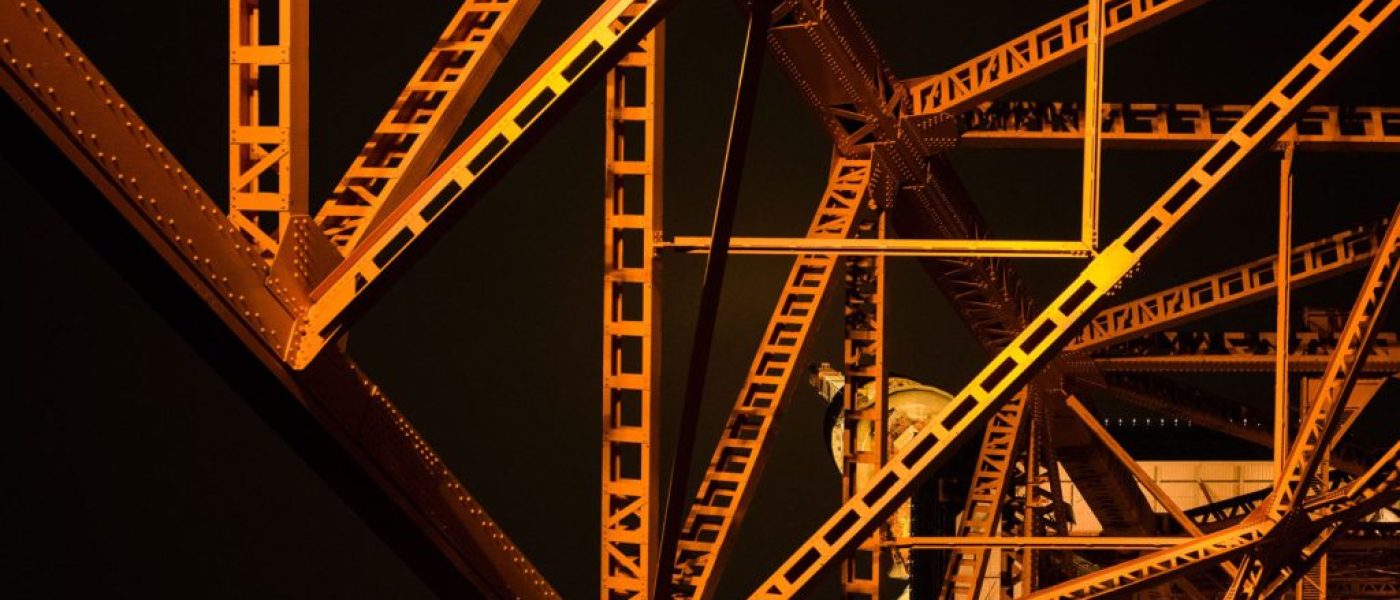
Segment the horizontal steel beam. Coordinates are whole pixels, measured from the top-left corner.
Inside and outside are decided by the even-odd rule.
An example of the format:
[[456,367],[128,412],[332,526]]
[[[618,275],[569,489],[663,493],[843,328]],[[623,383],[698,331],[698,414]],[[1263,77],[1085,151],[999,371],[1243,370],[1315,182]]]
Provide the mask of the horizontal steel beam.
[[[1205,149],[1225,134],[1249,110],[1247,105],[1169,104],[1160,103],[1118,103],[1103,105],[1101,139],[1104,147],[1122,149],[1165,149],[1174,150]],[[1085,131],[1084,111],[1078,103],[1054,102],[991,102],[959,115],[960,146],[980,148],[1040,148],[1081,150]],[[1313,106],[1301,114],[1293,125],[1280,136],[1279,144],[1294,143],[1299,151],[1400,151],[1400,107],[1359,107]]]
[[[1120,372],[1149,373],[1190,372],[1272,373],[1275,367],[1273,353],[1252,355],[1203,355],[1095,358],[1092,363],[1100,370],[1107,373]],[[1374,353],[1359,368],[1359,373],[1369,376],[1384,376],[1400,372],[1400,354],[1391,349],[1382,349],[1387,351]],[[1296,374],[1317,374],[1324,371],[1331,354],[1319,355],[1295,355],[1289,358],[1289,371]]]
[[1163,537],[1081,536],[1040,537],[1014,536],[1002,537],[980,536],[931,536],[898,538],[886,543],[886,547],[905,548],[917,550],[933,550],[975,548],[1004,548],[1050,550],[1108,549],[1125,550],[1140,550],[1157,549],[1174,546],[1194,538],[1178,536]]
[[[881,239],[835,239],[748,237],[737,237],[730,240],[729,252],[735,254],[772,255],[794,255],[817,254],[903,256],[912,257],[970,257],[1073,258],[1090,258],[1093,251],[1079,241],[1017,240]],[[684,254],[703,254],[709,251],[711,239],[703,237],[679,236],[670,241],[659,244],[660,248]]]

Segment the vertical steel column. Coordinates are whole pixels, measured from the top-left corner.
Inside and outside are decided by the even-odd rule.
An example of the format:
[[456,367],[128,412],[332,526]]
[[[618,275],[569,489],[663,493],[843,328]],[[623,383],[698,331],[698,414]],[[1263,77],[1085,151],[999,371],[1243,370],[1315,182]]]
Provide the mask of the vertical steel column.
[[603,302],[603,384],[600,597],[604,600],[648,598],[657,542],[659,430],[657,394],[660,370],[660,300],[655,243],[661,232],[664,82],[664,25],[658,25],[634,51],[626,55],[606,77],[606,129]]
[[1292,196],[1293,180],[1292,167],[1295,145],[1291,142],[1285,142],[1280,164],[1278,242],[1279,249],[1274,271],[1277,292],[1275,368],[1275,390],[1273,459],[1276,477],[1282,476],[1290,436],[1288,355],[1291,336],[1289,315],[1290,311],[1292,246],[1291,241],[1292,217]]
[[[1304,574],[1299,577],[1295,585],[1295,600],[1325,600],[1327,596],[1327,553],[1322,553],[1311,568]],[[1304,377],[1300,382],[1300,401],[1306,403],[1306,406],[1300,406],[1300,413],[1304,414],[1311,409],[1311,401],[1316,399],[1321,383],[1320,379],[1313,377]],[[1330,489],[1330,452],[1324,452],[1313,484],[1320,493]],[[1291,143],[1285,150],[1285,162],[1291,162]],[[1351,396],[1356,396],[1361,387],[1357,385],[1347,400],[1351,402]],[[1291,174],[1286,176],[1291,184]]]
[[[848,257],[846,261],[844,317],[845,321],[844,359],[847,383],[844,388],[842,490],[843,501],[856,497],[871,484],[872,475],[884,465],[889,453],[887,395],[887,381],[884,356],[885,255]],[[883,526],[865,538],[842,564],[841,581],[844,599],[851,600],[879,600],[881,582],[888,567],[887,553],[882,548]],[[858,237],[884,238],[886,226],[886,214],[882,211],[858,225]]]
[[230,0],[230,98],[229,217],[269,263],[276,254],[280,240],[294,215],[306,215],[308,207],[309,0]]
[[1103,52],[1103,40],[1104,0],[1088,0],[1086,47],[1086,81],[1085,85],[1084,136],[1081,224],[1081,241],[1091,249],[1098,249],[1099,200],[1101,157]]

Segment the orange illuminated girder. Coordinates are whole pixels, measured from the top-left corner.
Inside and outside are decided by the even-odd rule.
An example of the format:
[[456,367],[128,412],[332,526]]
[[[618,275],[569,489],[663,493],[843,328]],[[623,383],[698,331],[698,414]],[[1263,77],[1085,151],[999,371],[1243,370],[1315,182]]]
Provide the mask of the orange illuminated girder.
[[538,4],[539,0],[465,0],[408,82],[316,216],[316,223],[343,254],[348,253],[381,218],[399,204],[437,161]]
[[1374,3],[1368,0],[1355,9],[1257,104],[1122,235],[1099,254],[1065,291],[955,397],[943,414],[911,440],[875,478],[868,492],[845,504],[765,582],[754,592],[754,597],[790,597],[810,587],[817,574],[876,527],[912,490],[912,485],[948,457],[946,449],[967,436],[1058,350],[1087,318],[1089,312],[1175,225],[1245,157],[1267,145],[1301,109],[1312,92],[1400,6],[1400,0]]
[[[836,256],[815,254],[796,257],[735,404],[731,410],[683,525],[678,547],[673,589],[679,594],[700,599],[713,597],[718,578],[733,543],[728,543],[742,519],[754,491],[753,486],[767,460],[767,441],[787,401],[789,385],[800,361],[821,301],[838,267]],[[825,191],[807,232],[809,238],[840,239],[852,234],[871,200],[872,178],[879,178],[870,160],[836,159],[833,163]]]
[[656,243],[662,224],[664,77],[664,25],[658,25],[633,52],[628,53],[606,77],[602,385],[601,583],[600,596],[603,600],[651,599],[659,532],[659,510],[663,494],[658,487],[660,380],[660,286]]
[[[302,371],[291,371],[279,358],[295,316],[292,308],[305,299],[294,287],[306,282],[279,275],[278,265],[266,265],[261,248],[246,239],[37,1],[0,0],[0,86],[84,175],[121,220],[133,227],[157,258],[150,269],[177,280],[191,292],[177,294],[193,305],[174,324],[183,331],[200,330],[208,323],[232,351],[219,355],[232,383],[278,427],[287,427],[288,440],[436,590],[448,595],[482,594],[497,597],[556,598],[552,589],[375,384],[340,349],[332,349]],[[292,220],[287,229],[312,239],[320,234],[305,216]]]
[[[1204,149],[1226,132],[1249,109],[1248,105],[1230,105],[1131,103],[1103,105],[1101,139],[1105,147],[1125,149]],[[989,102],[960,114],[959,146],[974,148],[1042,148],[1079,149],[1085,134],[1084,112],[1078,104],[1055,102]],[[1364,106],[1360,107],[1310,106],[1280,138],[1294,144],[1302,151],[1400,151],[1400,107]]]
[[296,369],[308,364],[327,343],[343,332],[351,312],[364,308],[370,292],[383,289],[392,275],[401,273],[411,258],[426,250],[427,240],[441,233],[443,224],[472,206],[516,158],[567,108],[642,40],[677,0],[607,0],[503,103],[355,247],[354,251],[312,291],[313,306],[307,311],[294,344],[285,357]]
[[[229,215],[244,235],[257,246],[263,258],[271,262],[294,217],[308,214],[309,140],[309,0],[230,0]],[[277,9],[276,32],[261,31],[262,25],[271,21],[260,16],[270,3]]]
[[[996,95],[1002,94],[1027,83],[1083,55],[1086,46],[1088,11],[1086,7],[1078,9],[941,74],[910,80],[908,84],[913,104],[912,115],[963,112]],[[1203,4],[1206,0],[1106,0],[1103,28],[1105,44],[1111,44]]]

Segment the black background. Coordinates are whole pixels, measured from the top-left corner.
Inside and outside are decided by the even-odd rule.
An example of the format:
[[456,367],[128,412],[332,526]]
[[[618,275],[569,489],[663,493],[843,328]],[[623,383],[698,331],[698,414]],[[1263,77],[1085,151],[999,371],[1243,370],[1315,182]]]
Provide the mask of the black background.
[[[0,444],[0,585],[18,597],[100,595],[123,597],[430,597],[423,585],[175,332],[181,316],[158,314],[6,159],[0,158],[9,347]],[[602,89],[592,93],[353,328],[351,350],[562,594],[573,599],[597,593]],[[51,0],[44,4],[213,196],[226,187],[227,3],[221,2]],[[1217,0],[1108,50],[1106,101],[1252,103],[1325,33],[1353,3]],[[324,198],[457,6],[449,0],[335,0],[312,6],[312,198]],[[703,235],[708,229],[743,24],[731,2],[683,1],[668,23],[665,229],[668,234]],[[835,507],[838,482],[818,431],[824,406],[799,384],[719,596],[744,596]],[[801,235],[823,186],[830,145],[781,73],[766,68],[738,219],[737,235]],[[905,77],[937,72],[1078,6],[1074,1],[945,3],[855,1],[897,73]],[[1276,208],[1277,155],[1268,155],[1237,172],[1125,289],[1126,297],[1273,252]],[[1076,151],[956,151],[953,159],[999,238],[1077,238],[1080,158]],[[913,262],[896,260],[890,278],[891,369],[955,391],[982,365],[983,356],[942,297]],[[1393,154],[1307,154],[1297,160],[1295,241],[1309,240],[1390,214],[1400,193],[1400,161]],[[744,257],[730,262],[697,460],[702,462],[740,383],[789,261]],[[1114,237],[1197,157],[1197,152],[1118,152],[1104,158],[1104,238]],[[469,119],[468,130],[513,89],[594,7],[590,0],[554,0],[540,7]],[[673,256],[665,263],[665,403],[677,403],[703,259]],[[1391,27],[1317,102],[1400,105],[1400,40]],[[1082,100],[1082,62],[1007,96],[1043,100]],[[1078,261],[1021,261],[1021,272],[1039,299],[1053,295],[1079,265]],[[1261,375],[1198,381],[1268,414],[1270,377]],[[1353,274],[1297,293],[1294,306],[1348,307],[1360,276]],[[1192,328],[1273,329],[1268,302],[1199,323]],[[828,307],[812,359],[839,360],[838,318]],[[1391,442],[1394,388],[1359,432]],[[1140,414],[1105,402],[1104,415]]]

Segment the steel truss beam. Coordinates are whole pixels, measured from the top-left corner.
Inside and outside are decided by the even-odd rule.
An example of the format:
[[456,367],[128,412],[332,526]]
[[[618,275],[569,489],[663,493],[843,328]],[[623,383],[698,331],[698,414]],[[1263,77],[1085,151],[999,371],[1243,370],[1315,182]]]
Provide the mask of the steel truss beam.
[[[1181,332],[1169,331],[1150,334],[1142,338],[1108,347],[1093,353],[1093,362],[1101,372],[1272,372],[1276,367],[1277,343],[1275,332]],[[1302,374],[1321,373],[1340,342],[1336,337],[1317,332],[1300,331],[1291,336],[1287,351],[1289,371]],[[1367,359],[1359,368],[1369,376],[1387,376],[1400,371],[1400,336],[1394,333],[1379,333],[1368,352]]]
[[[1248,110],[1248,105],[1165,104],[1158,103],[1104,104],[1101,137],[1104,147],[1122,149],[1204,149],[1225,134]],[[1059,102],[988,102],[959,115],[959,146],[973,148],[1040,148],[1072,150],[1081,148],[1085,133],[1083,112],[1079,104]],[[1359,107],[1313,106],[1308,108],[1280,138],[1304,151],[1400,151],[1400,107]]]
[[[1084,6],[940,74],[911,80],[907,83],[913,104],[911,115],[956,114],[1032,81],[1082,56],[1087,45],[1088,8]],[[1105,17],[1102,25],[1105,44],[1113,44],[1203,4],[1206,0],[1105,0]]]
[[443,225],[474,205],[515,160],[570,106],[636,45],[660,20],[676,0],[607,0],[494,112],[397,206],[312,292],[313,303],[301,322],[296,343],[285,356],[295,369],[306,365],[329,341],[343,332],[349,317],[364,306],[372,291],[384,289],[390,276],[403,271],[414,256],[426,250],[429,241],[443,230]]
[[317,224],[343,255],[353,249],[367,232],[402,201],[439,158],[539,3],[539,0],[465,0],[452,19],[316,215]]
[[660,24],[606,76],[602,384],[601,586],[600,595],[604,600],[651,599],[651,578],[656,568],[661,495],[659,487],[661,338],[659,260],[654,246],[662,227],[664,76],[664,24]]
[[1088,312],[1139,263],[1143,256],[1244,158],[1266,146],[1301,109],[1312,92],[1400,6],[1400,0],[1381,2],[1365,1],[1351,12],[1245,116],[1229,134],[1220,140],[1123,234],[1094,259],[1075,281],[956,396],[944,413],[923,430],[876,475],[873,484],[858,498],[846,503],[767,580],[755,592],[753,597],[791,597],[809,588],[818,573],[876,527],[913,490],[912,486],[950,456],[948,449],[965,439],[1049,358],[1088,317]]
[[[335,252],[306,216],[292,220],[279,260],[269,267],[263,260],[262,248],[246,240],[236,225],[215,204],[37,1],[4,0],[0,5],[0,86],[92,185],[93,189],[57,175],[52,183],[74,193],[100,192],[112,209],[109,215],[140,238],[109,227],[109,234],[131,238],[121,256],[149,258],[142,271],[173,286],[152,291],[152,302],[180,307],[180,332],[236,351],[220,354],[216,365],[268,421],[430,585],[446,596],[482,595],[503,598],[553,598],[558,596],[376,385],[337,349],[331,349],[301,372],[287,369],[278,356],[312,277],[334,260]],[[5,131],[12,141],[27,133],[18,127]],[[287,268],[294,258],[305,266],[306,273]]]
[[[263,258],[271,263],[294,219],[308,213],[309,141],[309,0],[230,0],[229,218],[258,249]],[[276,21],[261,17],[271,4],[277,9]],[[275,32],[262,31],[262,26],[275,21]]]
[[[673,576],[675,593],[701,599],[712,598],[732,544],[728,542],[744,516],[758,478],[767,459],[767,442],[789,395],[786,391],[801,360],[821,302],[837,268],[837,256],[812,254],[797,257],[781,291],[746,378],[701,481],[683,527]],[[808,238],[839,239],[856,233],[855,223],[863,221],[871,201],[872,179],[878,178],[871,161],[836,158],[833,162],[826,189],[807,231]]]
[[[1066,349],[1070,351],[1090,351],[1164,329],[1175,327],[1199,318],[1264,297],[1276,291],[1275,269],[1277,260],[1274,255],[1222,271],[1099,311]],[[1385,222],[1346,231],[1295,247],[1292,254],[1291,283],[1296,287],[1345,273],[1363,267],[1374,257]]]

